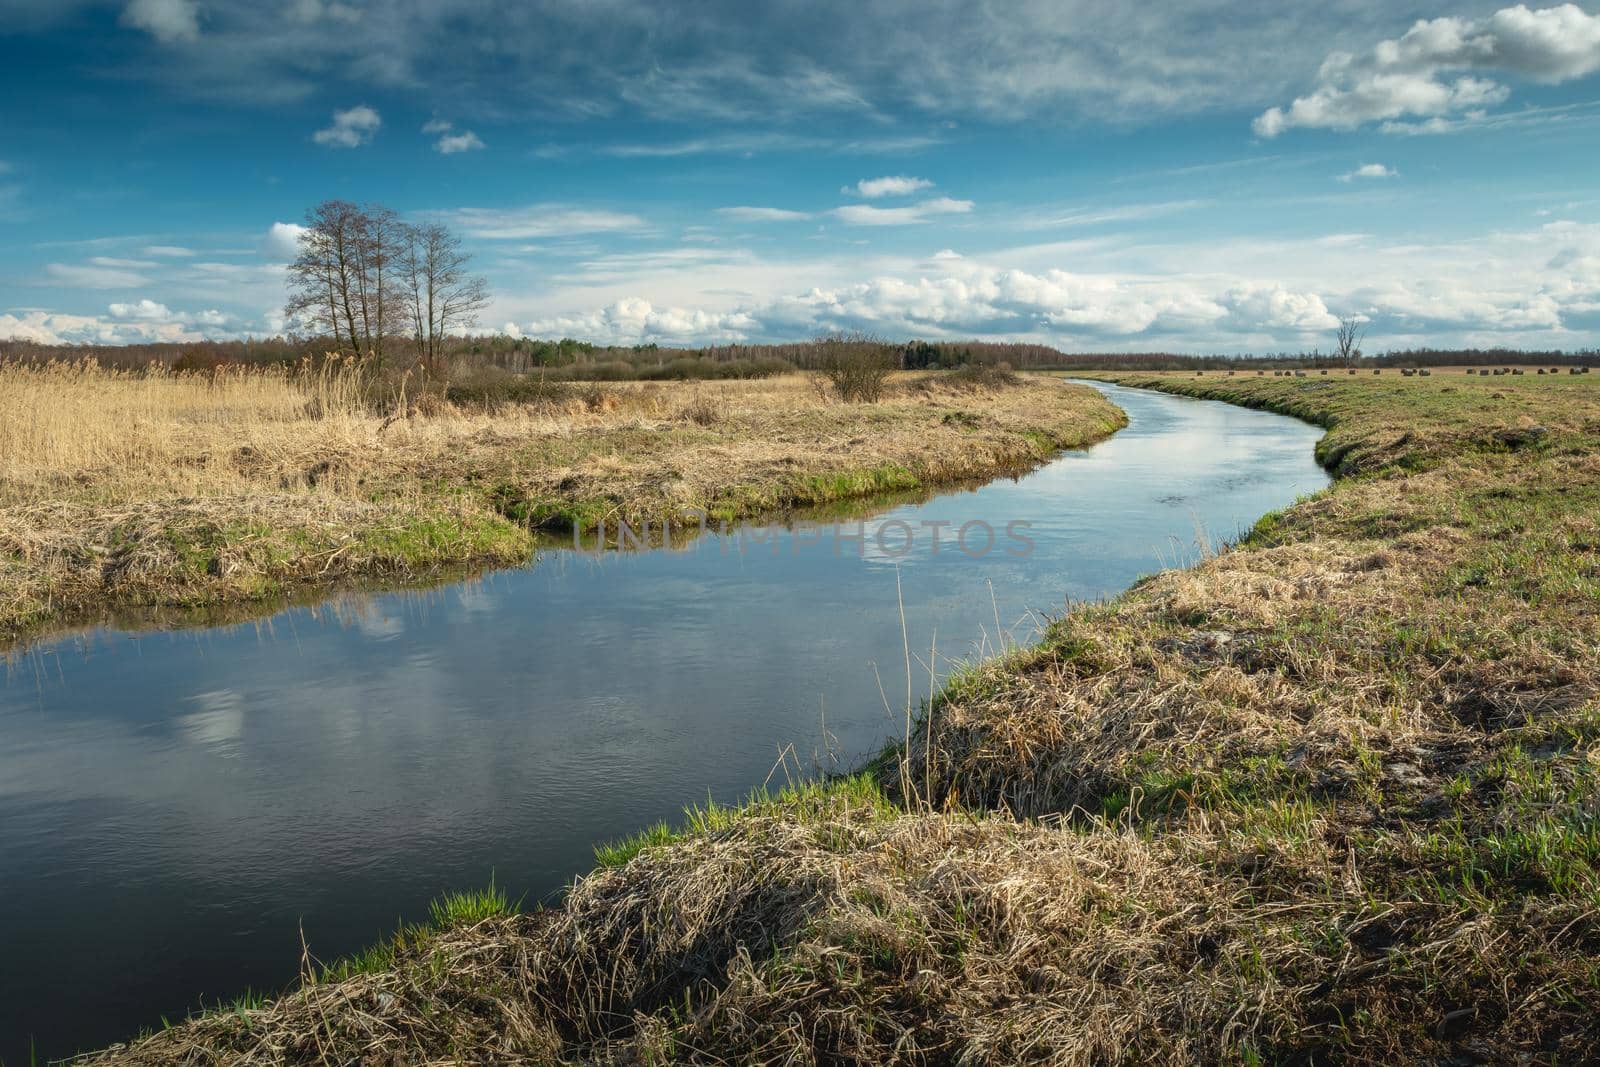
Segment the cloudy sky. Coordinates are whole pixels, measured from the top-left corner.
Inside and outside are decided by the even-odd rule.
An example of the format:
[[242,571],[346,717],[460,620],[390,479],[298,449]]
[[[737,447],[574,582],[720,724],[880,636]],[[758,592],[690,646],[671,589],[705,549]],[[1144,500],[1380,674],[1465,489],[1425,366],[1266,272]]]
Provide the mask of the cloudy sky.
[[56,341],[224,338],[282,330],[283,266],[306,208],[325,197],[380,201],[413,218],[445,219],[465,234],[495,292],[485,329],[626,343],[797,339],[836,326],[890,335],[1038,340],[1071,350],[1261,351],[1326,346],[1338,315],[1370,317],[1370,349],[1432,344],[1600,346],[1600,8],[1430,0],[874,0],[114,0],[0,0],[0,334]]

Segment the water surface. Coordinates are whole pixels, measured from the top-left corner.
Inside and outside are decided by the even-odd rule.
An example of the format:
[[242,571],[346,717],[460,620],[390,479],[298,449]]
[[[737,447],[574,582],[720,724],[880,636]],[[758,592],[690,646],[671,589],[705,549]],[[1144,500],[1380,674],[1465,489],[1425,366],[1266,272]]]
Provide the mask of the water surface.
[[[151,633],[107,629],[39,642],[15,656],[0,686],[0,1058],[26,1064],[31,1034],[41,1058],[93,1047],[248,988],[277,990],[295,976],[302,928],[314,954],[327,959],[366,946],[403,919],[420,919],[439,890],[498,883],[531,900],[549,896],[592,866],[592,847],[709,797],[730,803],[765,781],[785,751],[789,768],[860,760],[900,729],[906,692],[905,643],[916,656],[914,696],[926,695],[931,648],[941,671],[1010,639],[1027,640],[1041,617],[1124,590],[1137,576],[1197,558],[1197,530],[1213,542],[1234,538],[1260,516],[1326,484],[1311,455],[1319,430],[1288,418],[1216,403],[1102,386],[1132,422],[1113,439],[1027,474],[813,531],[760,527],[701,537],[681,549],[599,554],[547,551],[532,565],[425,592],[345,596],[335,606],[291,608],[255,624]],[[977,520],[996,533],[993,550],[975,525],[963,552],[955,531]]]

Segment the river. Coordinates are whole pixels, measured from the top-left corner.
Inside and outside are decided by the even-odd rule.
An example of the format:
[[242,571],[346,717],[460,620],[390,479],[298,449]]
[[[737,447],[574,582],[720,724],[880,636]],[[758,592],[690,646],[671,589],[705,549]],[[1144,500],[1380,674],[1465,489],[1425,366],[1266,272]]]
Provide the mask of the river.
[[1066,453],[1032,473],[818,527],[751,526],[702,536],[667,550],[545,550],[533,564],[425,591],[351,594],[230,627],[92,631],[41,639],[13,653],[0,686],[0,1060],[14,1064],[98,1046],[246,989],[279,990],[296,975],[303,936],[324,960],[373,943],[402,920],[419,919],[440,890],[497,883],[527,901],[550,899],[592,864],[592,848],[708,798],[731,803],[765,781],[858,762],[903,728],[908,642],[913,656],[912,699],[928,694],[930,653],[938,671],[1034,635],[1040,618],[1123,591],[1141,575],[1198,559],[1204,544],[1234,539],[1264,514],[1328,483],[1311,454],[1320,430],[1292,419],[1216,403],[1100,385],[1130,416],[1129,428],[1091,449]]

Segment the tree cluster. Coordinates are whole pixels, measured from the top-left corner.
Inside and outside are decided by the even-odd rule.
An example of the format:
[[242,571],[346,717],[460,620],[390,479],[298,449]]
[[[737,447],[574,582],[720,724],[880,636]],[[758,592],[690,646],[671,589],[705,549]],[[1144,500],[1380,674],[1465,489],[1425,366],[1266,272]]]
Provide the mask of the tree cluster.
[[468,272],[470,258],[457,235],[439,223],[410,224],[382,205],[358,205],[342,200],[328,200],[308,211],[297,254],[289,269],[286,317],[293,323],[331,338],[340,351],[380,367],[394,338],[410,337],[420,365],[431,377],[444,374],[448,336],[472,327],[489,298],[485,280]]

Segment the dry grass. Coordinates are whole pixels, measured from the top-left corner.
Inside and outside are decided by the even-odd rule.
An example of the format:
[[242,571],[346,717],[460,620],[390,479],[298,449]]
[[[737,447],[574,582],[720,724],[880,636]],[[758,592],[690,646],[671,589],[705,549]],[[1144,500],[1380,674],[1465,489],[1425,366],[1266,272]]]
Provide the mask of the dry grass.
[[[815,796],[736,817],[713,831],[642,851],[631,863],[581,879],[559,910],[473,923],[406,940],[376,968],[334,981],[313,979],[264,1006],[214,1013],[84,1061],[109,1065],[273,1064],[338,1062],[1151,1064],[1321,1062],[1340,1044],[1351,1062],[1435,1061],[1460,1048],[1463,1031],[1486,1053],[1544,1052],[1578,1063],[1595,1047],[1598,1023],[1564,1003],[1588,975],[1572,946],[1600,947],[1593,918],[1568,905],[1441,923],[1451,909],[1420,903],[1402,908],[1373,897],[1348,854],[1308,843],[1293,858],[1308,884],[1281,883],[1265,893],[1248,840],[1200,833],[1153,836],[1102,822],[1076,832],[993,817],[886,815],[881,806]],[[1434,938],[1397,974],[1392,946],[1419,927]],[[1485,972],[1519,979],[1474,989]]]
[[1333,426],[1322,455],[1344,475],[1331,490],[1261,522],[1244,545],[1057,621],[1041,644],[956,679],[915,730],[912,752],[886,754],[878,773],[730,812],[697,813],[689,828],[602,850],[606,868],[580,881],[559,910],[436,934],[369,974],[308,985],[263,1008],[191,1021],[98,1061],[116,1064],[496,1061],[656,1063],[1593,1063],[1600,1058],[1600,402],[1587,381],[1519,379],[1472,386],[1448,379],[1203,381],[1173,376],[1124,381],[1303,413]]
[[904,375],[889,398],[871,406],[829,403],[802,377],[732,382],[534,386],[522,401],[489,400],[467,408],[407,395],[403,383],[382,396],[350,366],[186,374],[113,371],[81,364],[0,365],[0,643],[52,619],[112,604],[183,604],[276,596],[292,586],[368,576],[424,576],[446,565],[519,561],[533,551],[532,528],[684,518],[697,509],[724,520],[994,474],[1039,462],[1054,449],[1096,441],[1121,425],[1120,413],[1091,391],[1042,380],[975,393]]

